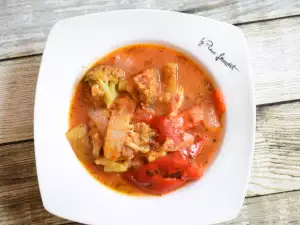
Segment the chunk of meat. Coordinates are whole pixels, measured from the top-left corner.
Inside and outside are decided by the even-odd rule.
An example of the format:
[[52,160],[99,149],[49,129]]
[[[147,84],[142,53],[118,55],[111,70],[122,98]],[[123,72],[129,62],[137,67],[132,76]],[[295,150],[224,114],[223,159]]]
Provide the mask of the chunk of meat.
[[160,76],[159,72],[155,69],[148,69],[143,72],[143,73],[136,75],[133,79],[136,85],[140,95],[140,100],[146,105],[153,106],[153,105],[158,97],[160,92]]

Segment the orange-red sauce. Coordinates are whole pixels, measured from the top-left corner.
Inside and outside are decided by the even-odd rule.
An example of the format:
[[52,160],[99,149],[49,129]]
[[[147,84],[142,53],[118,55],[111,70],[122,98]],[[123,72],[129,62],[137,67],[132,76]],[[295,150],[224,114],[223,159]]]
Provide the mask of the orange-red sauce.
[[[122,69],[126,72],[126,76],[133,76],[146,69],[155,68],[161,71],[164,65],[169,62],[174,62],[178,64],[179,70],[179,84],[183,86],[185,95],[184,103],[181,111],[187,109],[204,101],[214,102],[214,94],[215,86],[213,80],[209,77],[201,66],[182,53],[174,49],[165,46],[150,44],[138,44],[121,48],[114,51],[105,56],[94,64],[94,66],[101,64],[111,65]],[[91,96],[89,86],[81,81],[77,86],[71,104],[69,122],[71,128],[81,123],[88,123],[88,110],[91,106]],[[85,165],[91,175],[92,175],[102,183],[118,191],[132,195],[149,195],[146,192],[134,186],[123,179],[119,173],[105,173],[102,166],[97,166],[93,164],[89,165]],[[219,145],[222,139],[222,128],[215,131],[209,131],[203,126],[199,126],[197,129],[189,130],[190,134],[202,132],[206,144],[197,159],[197,163],[204,165],[205,168],[211,163],[215,156]]]

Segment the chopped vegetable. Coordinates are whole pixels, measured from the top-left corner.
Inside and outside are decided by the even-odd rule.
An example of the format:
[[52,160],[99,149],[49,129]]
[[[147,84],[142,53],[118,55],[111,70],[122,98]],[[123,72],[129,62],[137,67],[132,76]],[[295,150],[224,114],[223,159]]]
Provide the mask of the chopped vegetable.
[[214,104],[207,103],[203,103],[203,121],[205,126],[210,130],[214,130],[220,128],[220,122],[218,116],[216,112],[216,110],[213,105]]
[[107,172],[123,172],[127,171],[127,170],[129,166],[128,162],[118,163],[120,162],[117,162],[111,161],[107,163],[104,167],[104,171]]
[[116,99],[116,100],[114,104],[113,104],[111,108],[112,112],[113,110],[118,111],[121,115],[122,113],[129,114],[133,114],[135,112],[136,108],[136,103],[130,96],[126,95],[123,95]]
[[[129,172],[125,172],[123,175],[124,178],[136,186],[153,194],[160,195],[170,192],[179,188],[183,186],[186,182],[186,181],[174,178],[163,178],[162,176],[155,174],[152,170],[148,170],[144,169],[142,173],[138,176],[142,178],[137,178],[137,174],[131,171]],[[143,166],[139,167],[143,169]]]
[[134,129],[128,132],[125,143],[126,146],[132,149],[137,152],[140,152],[145,153],[149,152],[151,148],[151,144],[155,141],[156,134],[155,130],[151,129],[151,128],[148,124],[141,122],[139,122],[134,125]]
[[128,162],[117,162],[111,161],[105,158],[100,158],[95,160],[96,165],[103,165],[104,167],[104,171],[107,172],[123,172],[127,171],[127,170],[129,166]]
[[136,144],[132,142],[126,141],[125,144],[126,146],[132,149],[137,152],[139,152],[146,153],[150,151],[150,147],[149,145],[143,146],[139,146]]
[[203,168],[212,162],[222,139],[222,127],[224,116],[226,110],[223,97],[203,68],[181,53],[161,46],[140,44],[116,50],[94,64],[86,73],[77,87],[71,102],[69,117],[70,131],[66,132],[66,136],[79,159],[94,177],[115,189],[134,195],[147,194],[138,189],[138,187],[151,194],[163,194],[174,190],[193,180],[199,179],[203,174]]
[[103,146],[103,139],[101,138],[99,133],[98,132],[91,135],[92,144],[93,148],[92,149],[92,153],[95,158],[99,158],[101,149]]
[[200,125],[201,122],[203,122],[203,107],[197,105],[183,112],[179,117],[183,118],[183,129],[189,129],[194,127]]
[[69,130],[66,134],[66,136],[71,146],[80,160],[85,163],[92,163],[93,159],[91,153],[91,149],[92,147],[89,141],[88,131],[86,125],[84,124],[80,124],[75,127]]
[[109,115],[109,114],[108,110],[104,109],[93,109],[88,112],[88,114],[89,118],[94,122],[102,138],[103,136],[104,138],[106,131],[108,123]]
[[141,122],[150,123],[151,120],[153,116],[153,114],[148,113],[144,110],[140,108],[138,108],[135,112],[133,118],[134,121],[137,122]]
[[181,134],[180,132],[180,137],[181,141],[178,143],[173,151],[174,151],[181,150],[179,149],[185,148],[192,145],[194,143],[195,139],[195,137],[187,132],[182,132]]
[[220,127],[220,122],[218,116],[214,107],[212,103],[204,102],[203,102],[201,106],[195,106],[182,113],[182,114],[178,117],[183,119],[183,129],[189,129],[195,127],[199,125],[203,122],[204,125],[210,130],[214,130]]
[[169,112],[170,116],[176,116],[183,103],[184,97],[184,91],[183,87],[179,86],[178,85],[178,65],[175,63],[169,63],[164,67],[163,72],[163,81],[165,85],[165,89],[163,90],[167,93],[164,95],[162,100],[166,101],[167,100],[169,99]]
[[117,99],[116,104],[116,108],[112,111],[110,119],[108,125],[106,133],[105,141],[104,146],[104,156],[108,159],[114,161],[118,160],[121,155],[122,147],[123,147],[124,139],[131,126],[130,123],[133,113],[135,109],[135,102],[131,99],[126,97]]
[[167,154],[166,151],[152,151],[148,156],[147,158],[148,162],[152,162],[158,158],[159,158],[166,155]]
[[134,82],[132,78],[124,80],[121,80],[118,86],[118,90],[121,91],[125,91],[129,93],[134,100],[138,101],[139,97],[138,96],[138,92]]
[[176,95],[177,91],[178,72],[178,65],[175,63],[167,63],[163,70],[163,81],[165,85],[165,92],[166,92],[170,93],[173,98]]
[[160,143],[164,143],[167,138],[172,139],[174,142],[176,144],[180,143],[181,140],[180,135],[180,124],[177,124],[177,120],[171,120],[170,118],[163,116],[155,116],[151,121],[151,127],[156,130],[158,134],[157,139]]
[[132,115],[130,114],[121,114],[116,111],[113,111],[111,117],[109,121],[105,139],[104,148],[104,155],[106,158],[114,161],[118,159],[120,156],[121,151],[126,134],[130,127],[130,120]]
[[148,144],[154,141],[155,138],[157,134],[156,135],[156,131],[151,128],[148,124],[143,122],[139,122],[134,125],[134,131],[139,134],[138,138],[139,138],[138,142],[140,142],[137,144],[143,145]]
[[218,88],[215,92],[215,96],[217,105],[217,109],[219,116],[220,116],[225,113],[226,109],[223,96],[220,90]]
[[174,140],[170,139],[171,138],[166,138],[165,142],[161,145],[159,149],[160,151],[169,152],[175,151],[176,148]]
[[170,112],[170,116],[176,116],[179,110],[182,106],[184,99],[184,89],[180,86],[179,85],[176,95],[171,99]]
[[118,83],[122,80],[123,80],[125,76],[125,72],[117,68],[105,65],[97,65],[99,66],[95,66],[92,70],[87,73],[86,78],[91,88],[92,94],[95,97],[103,97],[105,102],[107,106],[107,108],[109,108],[118,95],[117,88]]
[[123,174],[123,177],[140,188],[152,193],[157,194],[164,194],[168,192],[172,191],[180,187],[188,181],[193,180],[200,178],[203,174],[203,167],[197,165],[191,156],[191,151],[195,156],[201,145],[202,144],[198,143],[184,150],[185,151],[171,153],[165,156],[160,157],[157,159],[149,163],[142,166],[135,170],[131,170]]
[[140,95],[139,96],[141,101],[147,106],[153,106],[160,92],[160,76],[159,72],[155,69],[148,69],[143,72],[143,73],[136,75],[133,79],[136,85]]

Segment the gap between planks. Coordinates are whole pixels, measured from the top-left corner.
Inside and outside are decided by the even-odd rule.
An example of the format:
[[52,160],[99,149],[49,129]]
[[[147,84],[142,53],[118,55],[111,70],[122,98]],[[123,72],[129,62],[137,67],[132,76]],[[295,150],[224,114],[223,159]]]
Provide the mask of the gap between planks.
[[0,44],[1,48],[0,59],[36,54],[42,52],[44,47],[45,41],[50,29],[55,22],[71,17],[104,11],[134,8],[159,9],[187,12],[235,24],[247,23],[259,20],[265,20],[283,17],[294,16],[300,14],[300,2],[296,0],[285,0],[262,1],[250,0],[246,1],[242,0],[230,0],[226,1],[218,0],[213,1],[195,0],[166,0],[162,1],[158,0],[114,1],[104,0],[63,1],[49,0],[45,2],[31,0],[18,2],[10,0],[6,0],[0,7],[0,28],[1,35]]
[[[300,84],[300,41],[300,17],[294,17],[285,19],[240,26],[246,36],[252,56],[252,62],[253,74],[255,77],[255,92],[257,105],[272,104],[283,102],[295,101],[300,99],[300,94],[299,90]],[[11,60],[5,60],[0,63],[0,72],[1,76],[0,85],[0,119],[0,143],[12,142],[21,140],[32,139],[33,135],[33,113],[35,89],[41,58],[40,54],[37,56],[27,57]]]
[[[43,223],[50,224],[68,224],[71,222],[52,215],[44,210],[40,197],[36,175],[35,159],[34,157],[33,142],[25,142],[21,143],[0,146],[0,157],[3,161],[0,165],[0,224],[39,224]],[[278,221],[289,225],[292,221],[300,222],[300,191],[292,191],[284,190],[289,192],[273,194],[269,192],[266,196],[247,197],[241,211],[235,219],[224,224],[238,224],[243,223],[258,224],[262,223],[267,224],[275,223]],[[270,165],[262,164],[254,158],[254,162],[260,164],[261,172],[265,174],[266,179],[265,183],[273,182],[267,171]],[[282,165],[289,165],[289,160],[276,151],[274,154],[278,154],[278,158],[282,158]],[[253,171],[250,179],[249,190],[253,189],[252,184],[254,178],[258,172]],[[257,148],[254,155],[265,155],[264,150]],[[284,185],[288,186],[285,180]],[[284,151],[288,152],[290,150],[286,149]],[[299,153],[298,162],[300,157]]]
[[[251,173],[251,177],[249,182],[247,196],[253,196],[271,194],[300,189],[300,164],[299,166],[300,157],[300,102],[291,104],[287,104],[258,108],[257,113],[258,122],[257,122],[255,147]],[[0,146],[0,155],[2,163],[0,165],[0,187],[7,185],[8,190],[11,190],[10,186],[15,183],[3,183],[3,181],[12,182],[17,181],[22,175],[25,180],[29,177],[35,176],[31,170],[34,166],[34,150],[33,141],[26,141],[12,144],[4,144]],[[24,173],[28,170],[31,173]]]

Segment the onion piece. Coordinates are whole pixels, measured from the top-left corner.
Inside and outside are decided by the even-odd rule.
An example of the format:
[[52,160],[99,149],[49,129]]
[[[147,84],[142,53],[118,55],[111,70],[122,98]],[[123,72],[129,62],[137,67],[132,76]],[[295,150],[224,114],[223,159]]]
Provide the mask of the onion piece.
[[205,103],[207,102],[203,103],[203,122],[206,127],[210,130],[214,130],[219,128],[221,126],[215,107],[210,103]]
[[104,138],[106,131],[108,125],[109,113],[107,109],[90,109],[88,113],[89,118],[94,122],[102,138],[103,136]]
[[66,134],[66,136],[71,146],[75,152],[80,161],[84,163],[91,163],[93,162],[93,158],[91,154],[91,147],[92,149],[89,139],[89,137],[87,128],[85,124],[80,124],[75,127],[69,130]]
[[182,141],[183,142],[181,142],[177,145],[176,146],[175,151],[179,150],[183,148],[186,148],[190,146],[194,143],[195,139],[195,137],[187,132],[183,132],[181,135]]

